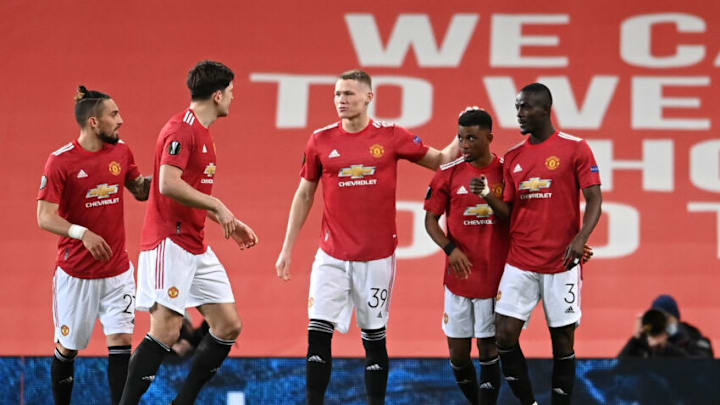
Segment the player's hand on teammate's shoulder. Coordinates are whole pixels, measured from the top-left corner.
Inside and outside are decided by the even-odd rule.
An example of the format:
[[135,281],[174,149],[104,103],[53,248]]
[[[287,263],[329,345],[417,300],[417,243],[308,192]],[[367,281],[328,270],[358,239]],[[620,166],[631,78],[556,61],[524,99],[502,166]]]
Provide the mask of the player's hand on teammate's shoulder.
[[455,248],[448,257],[449,263],[455,274],[458,278],[462,279],[466,279],[470,276],[472,264],[468,258],[459,248]]
[[236,226],[234,232],[230,235],[237,243],[240,247],[242,249],[250,248],[254,246],[258,243],[258,238],[254,231],[247,225],[241,221],[237,219],[235,219]]
[[289,253],[281,252],[279,255],[275,265],[278,277],[286,281],[290,279],[290,267],[291,259]]
[[88,249],[95,260],[104,261],[109,261],[113,254],[112,250],[105,240],[100,236],[96,234],[88,229],[84,233],[82,238],[82,242],[86,249]]

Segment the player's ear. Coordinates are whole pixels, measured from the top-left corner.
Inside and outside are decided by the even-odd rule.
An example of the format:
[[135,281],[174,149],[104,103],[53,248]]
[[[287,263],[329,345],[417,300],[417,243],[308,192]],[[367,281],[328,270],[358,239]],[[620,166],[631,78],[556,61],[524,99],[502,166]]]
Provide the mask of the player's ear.
[[488,132],[487,139],[489,144],[490,143],[493,141],[494,136],[492,132]]
[[87,125],[92,128],[93,128],[97,126],[98,122],[97,118],[94,116],[90,116],[89,118],[88,116]]
[[223,94],[222,90],[217,90],[212,94],[212,98],[214,102],[219,104],[222,98]]
[[370,90],[367,94],[367,99],[365,104],[367,105],[372,101],[374,97],[374,93],[371,91]]

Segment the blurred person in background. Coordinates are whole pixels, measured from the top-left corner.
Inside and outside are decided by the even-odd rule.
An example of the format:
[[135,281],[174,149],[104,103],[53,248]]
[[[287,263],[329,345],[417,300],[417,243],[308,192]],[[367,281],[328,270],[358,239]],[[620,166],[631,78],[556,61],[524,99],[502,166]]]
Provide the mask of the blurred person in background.
[[669,337],[669,341],[677,347],[685,351],[690,357],[707,358],[713,358],[714,353],[710,341],[707,337],[703,336],[699,329],[688,323],[680,320],[680,312],[677,303],[673,297],[666,294],[661,294],[652,303],[651,308],[659,310],[666,316],[667,322],[666,330]]
[[666,315],[661,311],[657,309],[650,309],[643,314],[636,323],[634,334],[619,353],[618,357],[622,358],[637,357],[641,358],[660,357],[687,357],[687,353],[682,349],[670,342],[667,330],[668,321]]

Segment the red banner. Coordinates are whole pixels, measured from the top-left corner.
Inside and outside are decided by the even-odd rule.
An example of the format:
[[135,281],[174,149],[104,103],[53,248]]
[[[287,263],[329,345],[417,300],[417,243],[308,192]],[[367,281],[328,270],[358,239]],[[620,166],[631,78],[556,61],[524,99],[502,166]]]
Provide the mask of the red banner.
[[[697,0],[682,1],[509,3],[444,1],[431,6],[409,1],[316,4],[283,0],[275,3],[223,2],[202,6],[195,2],[3,2],[0,6],[0,30],[3,80],[0,162],[8,188],[2,203],[4,273],[0,285],[0,317],[5,325],[0,354],[48,355],[52,349],[51,283],[56,237],[36,227],[35,198],[47,154],[79,135],[72,113],[72,96],[78,83],[112,94],[126,122],[120,134],[134,152],[142,173],[150,174],[155,138],[167,119],[190,103],[184,80],[188,69],[201,59],[219,59],[236,72],[235,99],[229,116],[213,125],[218,157],[216,191],[237,216],[257,230],[261,243],[250,251],[239,251],[234,243],[223,240],[219,227],[209,223],[208,240],[228,270],[245,327],[233,356],[301,356],[305,355],[309,272],[319,236],[320,201],[315,206],[295,248],[290,282],[277,279],[273,265],[281,246],[290,203],[297,184],[303,148],[311,131],[337,120],[332,105],[332,86],[338,73],[358,66],[373,75],[376,95],[371,115],[409,128],[430,145],[442,148],[455,136],[457,113],[468,105],[484,106],[495,118],[493,151],[499,154],[522,139],[515,120],[514,97],[519,87],[538,80],[553,91],[555,127],[588,140],[599,163],[603,185],[603,217],[591,239],[596,255],[584,270],[582,325],[577,334],[576,352],[582,357],[615,356],[632,332],[635,319],[659,293],[671,293],[679,303],[682,319],[697,325],[720,348],[720,303],[714,288],[720,284],[720,141],[714,135],[720,108],[712,96],[717,89],[720,64],[720,3]],[[447,356],[446,342],[441,330],[443,253],[424,235],[422,200],[432,173],[415,165],[400,163],[398,187],[398,274],[389,326],[390,356]],[[550,356],[549,335],[540,309],[521,338],[527,356]],[[136,264],[144,206],[134,201],[126,204],[127,249]],[[335,334],[334,355],[356,356],[364,353],[356,327],[347,335]],[[87,354],[103,355],[105,343],[98,326]],[[148,329],[147,314],[138,313],[136,340]]]

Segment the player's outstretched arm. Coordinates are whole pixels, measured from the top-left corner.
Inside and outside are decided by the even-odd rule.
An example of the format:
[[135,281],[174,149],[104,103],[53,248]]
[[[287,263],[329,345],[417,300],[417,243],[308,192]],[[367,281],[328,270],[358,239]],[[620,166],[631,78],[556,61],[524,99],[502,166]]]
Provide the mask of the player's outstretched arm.
[[452,141],[444,148],[440,151],[430,146],[427,152],[422,158],[415,162],[419,165],[430,169],[434,171],[438,169],[441,165],[455,160],[459,154],[459,146],[457,137],[454,137]]
[[580,261],[584,253],[584,247],[598,222],[601,214],[602,196],[599,185],[594,185],[582,189],[583,195],[586,201],[586,206],[581,229],[568,246],[565,253],[563,265],[567,268],[571,268]]
[[85,248],[89,250],[94,259],[102,261],[109,261],[113,253],[110,247],[103,238],[90,230],[84,227],[72,224],[58,215],[58,204],[42,200],[38,200],[37,221],[40,228],[58,235],[78,239],[82,241]]
[[138,201],[146,201],[149,197],[150,187],[152,179],[152,176],[140,176],[133,180],[128,180],[125,185],[125,186]]
[[472,178],[470,182],[470,188],[471,192],[485,199],[488,204],[492,209],[495,216],[502,221],[507,221],[510,217],[512,207],[511,204],[507,203],[497,196],[490,190],[487,179],[484,175]]
[[201,192],[192,187],[181,178],[183,172],[180,168],[169,165],[161,165],[159,172],[159,190],[161,194],[173,199],[182,204],[195,208],[203,209],[213,212],[218,223],[223,227],[226,239],[230,238],[235,231],[237,225],[236,219],[231,211],[217,198]]
[[278,256],[275,266],[278,277],[284,280],[290,280],[290,271],[291,255],[294,244],[302,227],[306,220],[314,201],[314,196],[317,189],[318,183],[302,178],[301,179],[292,201],[285,237],[281,251]]
[[443,249],[448,256],[449,264],[457,276],[462,279],[466,279],[470,275],[472,264],[465,254],[448,238],[442,229],[439,224],[439,216],[429,211],[426,211],[425,222],[425,227],[427,232],[431,238],[437,245]]

